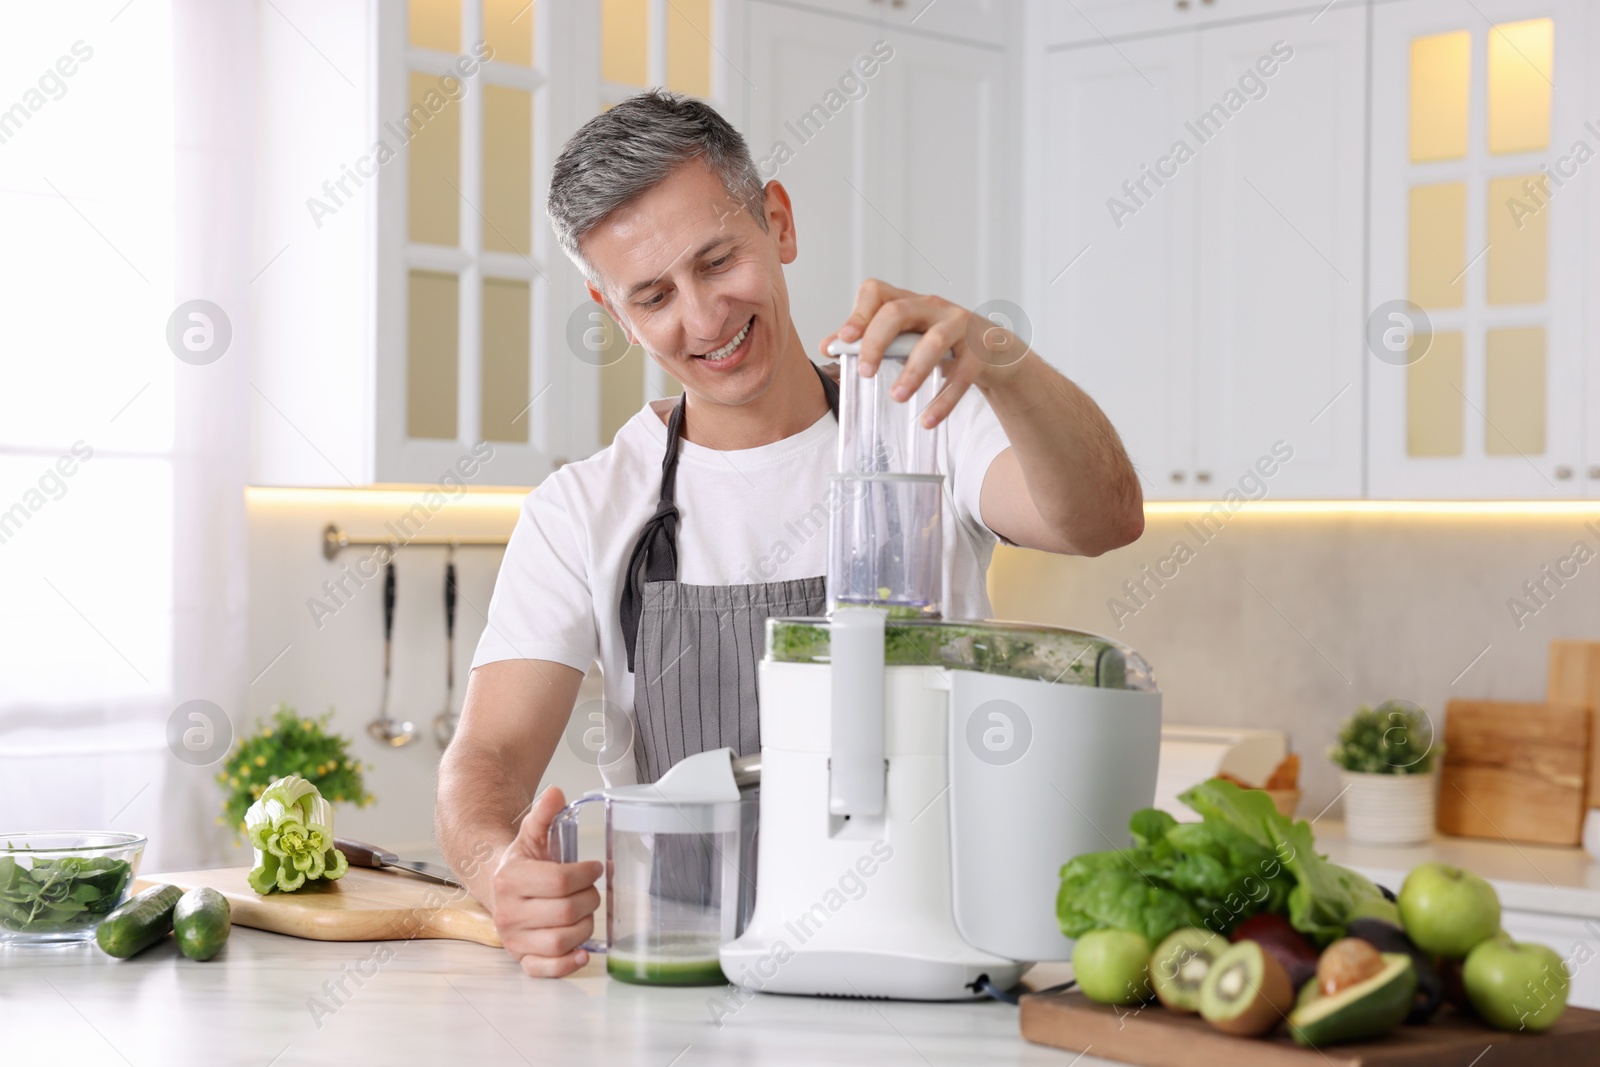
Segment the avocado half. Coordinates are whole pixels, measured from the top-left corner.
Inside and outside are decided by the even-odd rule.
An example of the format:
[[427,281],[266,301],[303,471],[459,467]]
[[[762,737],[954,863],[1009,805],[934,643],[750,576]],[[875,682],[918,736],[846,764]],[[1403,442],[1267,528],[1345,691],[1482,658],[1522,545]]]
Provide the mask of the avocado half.
[[1426,953],[1415,946],[1399,926],[1374,918],[1359,918],[1349,921],[1346,936],[1364,939],[1381,953],[1402,953],[1411,957],[1416,975],[1417,990],[1412,1010],[1405,1021],[1414,1024],[1426,1022],[1445,1000],[1445,986],[1440,973]]
[[1150,961],[1149,974],[1157,996],[1165,1007],[1179,1012],[1194,1013],[1200,1009],[1200,988],[1206,975],[1214,963],[1229,947],[1228,941],[1216,933],[1198,928],[1181,928],[1168,935],[1157,948]]
[[1412,1009],[1417,987],[1417,976],[1410,956],[1403,953],[1382,953],[1383,969],[1373,976],[1332,995],[1303,995],[1288,1020],[1291,1035],[1298,1044],[1310,1047],[1361,1040],[1382,1035],[1402,1023]]

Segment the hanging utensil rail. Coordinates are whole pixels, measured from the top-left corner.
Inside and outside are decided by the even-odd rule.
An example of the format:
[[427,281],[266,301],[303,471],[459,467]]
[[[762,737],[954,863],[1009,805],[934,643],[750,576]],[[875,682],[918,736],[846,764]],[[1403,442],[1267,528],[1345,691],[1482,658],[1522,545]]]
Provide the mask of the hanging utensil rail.
[[506,538],[479,537],[428,538],[417,537],[406,539],[395,537],[351,538],[335,523],[330,523],[324,528],[321,539],[323,556],[329,560],[335,559],[339,552],[347,548],[388,546],[395,547],[446,547],[467,548],[471,547],[504,548],[508,542]]

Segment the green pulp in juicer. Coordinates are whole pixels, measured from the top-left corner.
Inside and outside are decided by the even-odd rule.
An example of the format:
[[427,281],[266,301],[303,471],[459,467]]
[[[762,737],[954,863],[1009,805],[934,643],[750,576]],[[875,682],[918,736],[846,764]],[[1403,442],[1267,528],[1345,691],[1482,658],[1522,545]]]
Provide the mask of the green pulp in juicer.
[[[1149,669],[1138,656],[1112,640],[1088,633],[1012,623],[929,620],[897,623],[891,616],[885,631],[885,663],[891,666],[933,666],[1057,683],[1107,688],[1154,688],[1141,674]],[[773,618],[768,620],[767,655],[776,662],[827,663],[830,657],[830,630],[826,619]]]
[[623,938],[609,948],[607,954],[607,972],[613,978],[636,984],[691,986],[728,984],[719,963],[719,942],[713,934],[636,934]]

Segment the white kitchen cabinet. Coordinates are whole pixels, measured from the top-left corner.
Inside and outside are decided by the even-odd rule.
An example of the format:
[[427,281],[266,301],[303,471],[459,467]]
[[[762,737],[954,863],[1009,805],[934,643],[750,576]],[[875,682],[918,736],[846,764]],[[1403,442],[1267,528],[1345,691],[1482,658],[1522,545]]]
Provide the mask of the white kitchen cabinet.
[[[1022,3],[1018,0],[774,0],[784,6],[842,17],[847,19],[954,38],[961,43],[984,43],[1002,45],[1009,43],[1013,20],[1021,14]],[[747,0],[734,0],[741,5]]]
[[1272,498],[1354,498],[1362,492],[1362,234],[1364,173],[1365,11],[1329,9],[1316,23],[1287,16],[1200,31],[1200,91],[1194,116],[1243,97],[1244,103],[1198,152],[1199,224],[1196,389],[1196,475],[1199,490],[1220,495],[1281,441],[1294,451],[1267,483]]
[[873,276],[910,289],[939,294],[973,308],[993,298],[1013,298],[1016,181],[1004,140],[1013,134],[1006,53],[999,46],[955,41],[914,29],[755,0],[744,7],[751,84],[746,86],[744,130],[763,177],[779,179],[792,196],[798,234],[799,258],[785,269],[792,316],[809,353],[848,316],[859,282]]
[[[1483,0],[1472,10],[1444,0],[1397,0],[1373,6],[1373,100],[1371,143],[1370,307],[1380,312],[1400,300],[1420,305],[1432,330],[1431,342],[1417,359],[1407,341],[1412,313],[1394,321],[1395,350],[1386,359],[1368,358],[1369,495],[1380,498],[1565,498],[1600,492],[1600,444],[1591,418],[1586,449],[1584,396],[1596,386],[1588,370],[1588,340],[1591,192],[1579,161],[1600,151],[1586,77],[1594,32],[1587,4],[1570,0]],[[1523,183],[1542,180],[1546,167],[1556,171],[1547,198]]]
[[1011,44],[1014,21],[1020,14],[1022,5],[1014,0],[886,0],[866,0],[868,5],[883,8],[883,20],[886,25],[954,38],[959,43],[981,43],[1003,46]]
[[[1042,233],[1029,243],[1030,305],[1040,309],[1039,349],[1104,407],[1141,471],[1147,499],[1220,497],[1264,456],[1275,469],[1266,491],[1274,497],[1353,497],[1361,495],[1360,303],[1365,21],[1362,9],[1330,9],[1314,22],[1297,14],[1081,47],[1044,47],[1036,119],[1042,126],[1040,160],[1030,175],[1029,214],[1041,219]],[[1280,466],[1269,458],[1279,440],[1294,449],[1294,459]]]
[[971,310],[992,299],[1016,299],[1017,174],[1007,161],[1014,157],[1015,137],[1005,52],[995,47],[964,44],[889,27],[887,39],[896,57],[883,68],[865,111],[862,234],[864,272],[914,291],[939,294]]
[[1196,174],[1182,173],[1143,201],[1136,214],[1113,216],[1109,202],[1127,196],[1122,186],[1169,152],[1191,112],[1198,56],[1192,37],[1167,36],[1127,42],[1120,46],[1045,51],[1038,86],[1043,136],[1028,139],[1036,161],[1029,164],[1029,215],[1040,227],[1031,249],[1027,306],[1035,324],[1035,348],[1083,388],[1105,410],[1142,476],[1147,499],[1182,498],[1192,494],[1195,330]]
[[1030,14],[1042,39],[1054,45],[1097,43],[1150,33],[1184,32],[1215,23],[1293,13],[1298,13],[1307,24],[1325,10],[1366,7],[1366,0],[1178,0],[1045,0],[1034,3]]

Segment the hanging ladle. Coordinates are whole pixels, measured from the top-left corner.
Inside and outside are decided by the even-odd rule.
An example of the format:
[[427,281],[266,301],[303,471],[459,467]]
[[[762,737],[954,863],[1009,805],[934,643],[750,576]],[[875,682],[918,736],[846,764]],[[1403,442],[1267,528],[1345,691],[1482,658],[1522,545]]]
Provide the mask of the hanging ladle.
[[412,723],[393,720],[389,715],[389,700],[392,669],[392,640],[396,597],[396,570],[391,549],[390,557],[385,567],[384,594],[384,661],[382,695],[378,717],[368,724],[368,732],[375,740],[393,747],[401,747],[415,741],[416,729]]
[[440,748],[446,748],[452,740],[457,727],[458,715],[453,707],[454,661],[454,630],[457,598],[456,573],[453,557],[455,545],[451,544],[447,551],[444,594],[446,639],[446,697],[444,709],[434,720],[434,736]]

